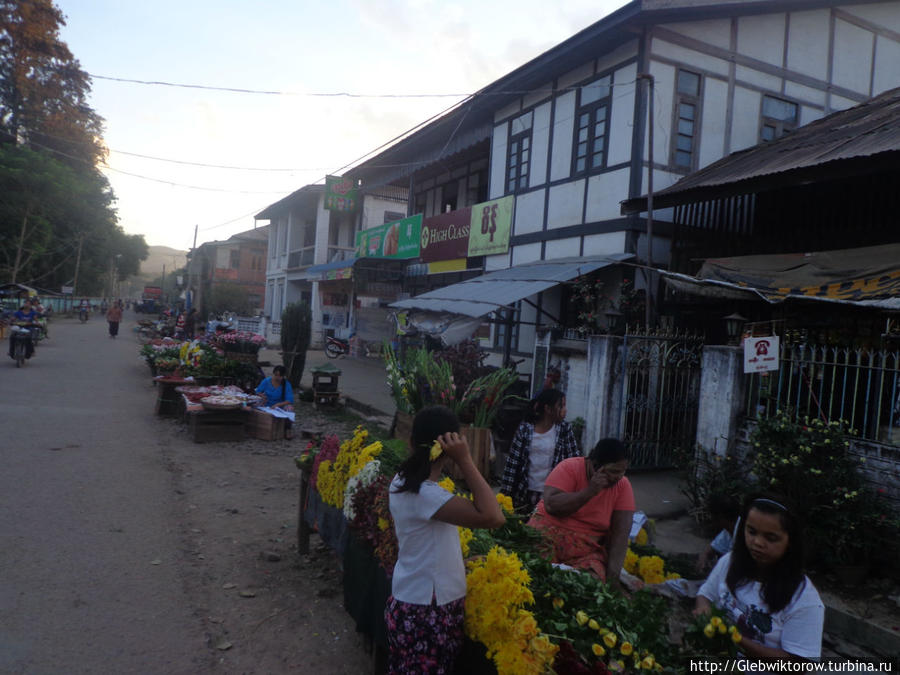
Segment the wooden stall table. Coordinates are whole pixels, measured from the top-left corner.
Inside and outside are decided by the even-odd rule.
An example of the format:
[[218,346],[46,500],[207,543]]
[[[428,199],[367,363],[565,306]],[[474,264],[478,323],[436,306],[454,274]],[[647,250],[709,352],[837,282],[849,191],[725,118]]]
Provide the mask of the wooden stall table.
[[247,412],[242,408],[224,410],[209,410],[191,411],[187,413],[188,430],[192,439],[195,443],[230,441],[242,441],[245,437],[245,424],[247,417]]

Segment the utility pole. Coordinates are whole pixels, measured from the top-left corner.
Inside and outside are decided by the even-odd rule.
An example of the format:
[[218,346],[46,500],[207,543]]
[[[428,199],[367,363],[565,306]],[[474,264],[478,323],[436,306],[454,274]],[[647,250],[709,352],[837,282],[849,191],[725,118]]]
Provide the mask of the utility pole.
[[77,286],[80,264],[83,242],[84,244],[84,233],[78,235],[78,242],[74,275],[73,282],[73,296],[77,295]]
[[648,165],[646,236],[647,245],[645,278],[647,283],[645,307],[645,323],[648,330],[650,328],[653,312],[655,275],[652,269],[653,265],[652,247],[653,243],[653,192],[654,144],[654,77],[648,73],[641,73],[637,75],[637,80],[647,80],[648,87]]
[[195,228],[188,273],[188,278],[187,309],[190,310],[194,305],[195,282],[194,278],[195,262],[198,229],[198,225],[195,224]]

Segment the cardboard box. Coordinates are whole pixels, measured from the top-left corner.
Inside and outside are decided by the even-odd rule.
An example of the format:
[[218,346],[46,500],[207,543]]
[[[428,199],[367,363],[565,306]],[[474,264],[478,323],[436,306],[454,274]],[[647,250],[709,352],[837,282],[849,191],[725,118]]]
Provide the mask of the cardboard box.
[[276,417],[256,409],[252,409],[247,411],[247,417],[245,429],[247,435],[253,438],[269,441],[276,440],[280,440],[284,438],[287,419]]

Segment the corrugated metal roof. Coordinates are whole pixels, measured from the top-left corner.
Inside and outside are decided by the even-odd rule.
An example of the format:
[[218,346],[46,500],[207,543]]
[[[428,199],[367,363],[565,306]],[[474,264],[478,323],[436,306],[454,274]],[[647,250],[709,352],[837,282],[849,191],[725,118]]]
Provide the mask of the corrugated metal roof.
[[267,219],[271,220],[288,211],[295,204],[304,199],[309,199],[312,195],[317,199],[319,194],[325,191],[325,185],[310,184],[305,186],[276,202],[268,206],[253,217],[257,220]]
[[[654,193],[654,204],[660,208],[697,200],[701,190],[730,185],[763,177],[817,167],[829,163],[869,157],[883,153],[900,151],[900,88],[895,88],[855,107],[828,116],[797,129],[779,139],[736,152],[685,177],[670,187]],[[646,195],[623,203],[623,212],[630,213],[646,210]]]
[[486,274],[455,284],[431,291],[412,298],[395,302],[389,306],[400,309],[412,309],[454,313],[477,318],[541,292],[558,284],[607,266],[632,258],[633,254],[622,253],[603,256],[563,258],[524,264]]

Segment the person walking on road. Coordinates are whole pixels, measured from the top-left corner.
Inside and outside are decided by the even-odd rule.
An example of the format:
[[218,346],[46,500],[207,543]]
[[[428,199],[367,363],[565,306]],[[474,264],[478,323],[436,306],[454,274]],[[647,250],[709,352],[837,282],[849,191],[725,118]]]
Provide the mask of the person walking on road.
[[106,316],[109,326],[109,334],[110,338],[116,338],[118,334],[119,324],[121,321],[123,312],[120,300],[112,304],[107,312]]
[[184,326],[185,335],[188,340],[193,340],[195,335],[196,323],[197,317],[196,319],[197,312],[196,308],[191,308],[185,317]]

